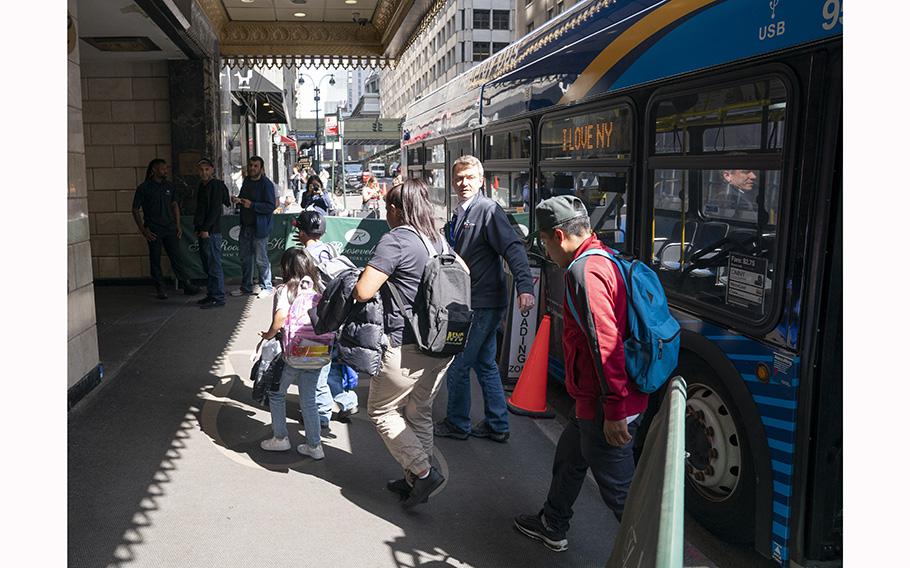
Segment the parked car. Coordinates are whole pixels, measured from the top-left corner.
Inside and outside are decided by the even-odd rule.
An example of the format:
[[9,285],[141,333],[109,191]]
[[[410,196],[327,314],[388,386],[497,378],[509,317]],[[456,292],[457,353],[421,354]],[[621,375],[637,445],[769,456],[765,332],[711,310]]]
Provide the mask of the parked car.
[[360,163],[350,163],[344,165],[345,190],[349,192],[361,190],[363,184],[362,177],[362,169]]

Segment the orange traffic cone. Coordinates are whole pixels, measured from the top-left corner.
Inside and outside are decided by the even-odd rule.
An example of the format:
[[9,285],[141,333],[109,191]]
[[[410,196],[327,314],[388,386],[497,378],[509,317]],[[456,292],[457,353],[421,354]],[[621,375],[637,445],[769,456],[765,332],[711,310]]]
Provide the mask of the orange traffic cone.
[[550,325],[550,315],[544,315],[530,350],[529,355],[512,395],[507,402],[508,410],[519,415],[541,418],[555,418],[555,412],[547,407],[546,396]]

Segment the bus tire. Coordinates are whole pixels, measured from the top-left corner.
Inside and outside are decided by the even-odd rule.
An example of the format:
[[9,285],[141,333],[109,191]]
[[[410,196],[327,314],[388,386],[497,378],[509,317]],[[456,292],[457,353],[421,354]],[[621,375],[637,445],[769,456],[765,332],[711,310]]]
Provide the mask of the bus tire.
[[694,365],[683,371],[687,384],[686,425],[686,457],[685,502],[686,510],[703,526],[720,539],[730,543],[749,544],[754,541],[756,490],[756,478],[752,452],[741,417],[732,403],[733,398],[718,376],[707,367]]

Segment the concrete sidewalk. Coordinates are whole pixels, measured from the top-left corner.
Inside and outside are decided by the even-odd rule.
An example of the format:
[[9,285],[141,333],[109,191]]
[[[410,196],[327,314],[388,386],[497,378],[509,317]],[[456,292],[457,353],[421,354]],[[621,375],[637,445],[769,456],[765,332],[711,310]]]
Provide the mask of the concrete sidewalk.
[[[592,482],[586,483],[578,500],[567,552],[555,553],[517,533],[511,523],[515,514],[538,511],[545,497],[559,423],[510,416],[512,439],[503,445],[486,440],[438,440],[437,457],[447,481],[441,493],[409,514],[384,485],[401,474],[363,411],[346,423],[332,421],[332,436],[325,441],[326,459],[318,463],[292,452],[273,454],[259,449],[259,441],[270,435],[269,413],[252,403],[248,376],[258,331],[269,325],[271,302],[253,297],[231,298],[223,309],[197,310],[194,297],[175,295],[163,302],[152,298],[149,286],[98,286],[95,291],[104,380],[69,414],[68,563],[71,567],[254,566],[470,566],[483,567],[604,566],[618,527]],[[302,443],[295,388],[287,400],[292,444]],[[687,550],[687,566],[713,566],[695,550]],[[357,392],[364,407],[369,380],[362,380]],[[445,388],[436,405],[437,419],[444,413]],[[475,387],[474,413],[482,416],[482,403]]]

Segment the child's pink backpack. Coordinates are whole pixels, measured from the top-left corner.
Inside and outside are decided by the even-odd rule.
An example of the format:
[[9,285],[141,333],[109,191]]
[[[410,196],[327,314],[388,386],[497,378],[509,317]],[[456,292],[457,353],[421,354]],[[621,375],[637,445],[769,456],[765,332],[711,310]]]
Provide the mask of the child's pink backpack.
[[319,335],[314,332],[309,312],[319,301],[320,296],[313,288],[313,283],[309,278],[305,278],[299,285],[296,296],[289,309],[283,328],[282,346],[286,363],[295,368],[321,368],[331,362],[331,348],[334,338],[334,333],[328,333]]

